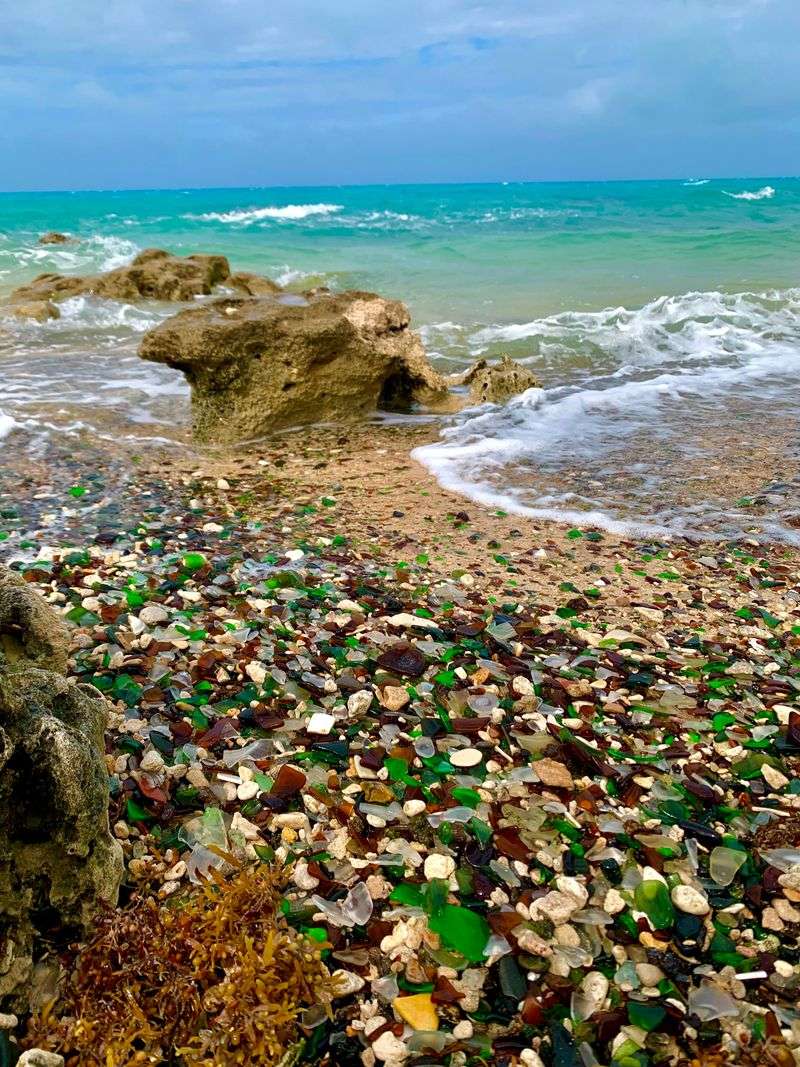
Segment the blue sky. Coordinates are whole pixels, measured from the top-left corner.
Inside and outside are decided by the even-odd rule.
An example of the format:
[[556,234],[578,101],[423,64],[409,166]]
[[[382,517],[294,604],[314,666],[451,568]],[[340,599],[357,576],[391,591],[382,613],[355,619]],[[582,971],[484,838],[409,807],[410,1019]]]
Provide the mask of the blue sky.
[[796,0],[401,0],[295,0],[291,3],[244,0],[8,0],[0,6],[0,189],[38,189],[666,177],[798,174],[800,170],[800,69],[796,54],[800,31],[800,6]]

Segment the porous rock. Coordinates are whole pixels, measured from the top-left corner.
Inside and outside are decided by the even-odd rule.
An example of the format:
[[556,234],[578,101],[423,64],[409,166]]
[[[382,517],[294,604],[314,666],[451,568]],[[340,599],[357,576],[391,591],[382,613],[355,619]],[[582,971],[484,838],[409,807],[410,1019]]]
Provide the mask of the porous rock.
[[77,683],[58,673],[66,666],[67,635],[62,621],[37,593],[5,568],[0,568],[0,1009],[27,1011],[34,970],[43,955],[86,931],[101,902],[115,903],[122,874],[122,850],[110,833],[107,814],[109,790],[104,760],[103,735],[107,705],[95,688]]
[[129,264],[101,274],[86,276],[68,276],[51,273],[41,274],[31,282],[14,290],[9,299],[12,304],[34,301],[57,301],[80,295],[88,294],[111,299],[130,301],[149,299],[178,302],[209,294],[230,277],[230,266],[225,256],[196,254],[180,258],[160,249],[148,249],[139,253]]
[[419,336],[411,330],[408,310],[402,303],[365,292],[352,291],[334,295],[322,294],[309,300],[277,298],[223,299],[183,311],[145,334],[139,351],[142,357],[183,371],[191,386],[194,436],[201,441],[228,443],[261,437],[274,430],[311,423],[353,419],[373,412],[376,408],[407,409],[415,403],[448,404],[447,382],[430,366]]
[[14,318],[27,319],[41,323],[54,319],[60,318],[60,312],[57,306],[50,300],[33,300],[14,303],[9,309]]
[[490,364],[487,360],[477,361],[462,379],[469,387],[470,399],[476,403],[503,403],[528,389],[540,386],[540,382],[530,370],[506,355],[497,363]]

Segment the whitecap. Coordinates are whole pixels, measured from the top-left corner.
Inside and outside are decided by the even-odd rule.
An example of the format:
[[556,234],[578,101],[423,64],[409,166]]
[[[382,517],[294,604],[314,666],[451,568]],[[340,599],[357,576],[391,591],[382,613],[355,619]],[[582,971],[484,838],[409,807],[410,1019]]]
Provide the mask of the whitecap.
[[0,441],[11,433],[11,432],[18,424],[14,418],[0,411]]
[[765,186],[756,191],[745,191],[738,193],[729,192],[723,190],[723,195],[736,200],[753,201],[757,201],[774,198],[776,190],[770,186]]
[[343,210],[343,205],[324,203],[292,204],[284,206],[272,206],[259,208],[241,209],[224,212],[211,212],[200,214],[188,214],[181,217],[201,221],[217,221],[225,223],[241,223],[246,224],[266,219],[281,220],[300,220],[310,216],[319,215],[329,215]]
[[703,186],[709,183],[711,179],[689,179],[682,183],[684,187],[696,187]]

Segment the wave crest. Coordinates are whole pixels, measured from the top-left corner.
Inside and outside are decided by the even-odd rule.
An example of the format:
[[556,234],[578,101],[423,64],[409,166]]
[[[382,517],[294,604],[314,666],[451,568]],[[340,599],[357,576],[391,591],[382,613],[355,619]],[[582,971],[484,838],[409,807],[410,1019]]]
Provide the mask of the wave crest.
[[723,195],[736,200],[753,201],[757,201],[774,198],[776,190],[770,186],[765,186],[756,191],[745,191],[738,193],[729,192],[723,190]]
[[233,210],[225,212],[211,212],[200,214],[186,214],[183,218],[199,221],[216,221],[224,223],[239,223],[246,224],[267,219],[280,220],[300,220],[313,215],[329,215],[343,210],[343,205],[323,203],[313,204],[292,204],[280,207],[276,206]]

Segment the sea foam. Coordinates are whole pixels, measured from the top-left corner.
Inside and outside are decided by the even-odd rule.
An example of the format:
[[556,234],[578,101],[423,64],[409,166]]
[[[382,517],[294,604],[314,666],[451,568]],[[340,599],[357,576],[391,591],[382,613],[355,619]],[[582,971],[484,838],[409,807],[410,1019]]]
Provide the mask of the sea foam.
[[280,207],[272,206],[259,208],[241,209],[224,212],[210,212],[197,215],[193,214],[187,214],[182,217],[201,221],[217,221],[225,223],[237,223],[246,224],[266,219],[281,220],[300,220],[313,215],[329,215],[343,210],[343,205],[323,203],[313,204],[292,204]]
[[766,199],[772,199],[775,195],[775,189],[770,186],[765,186],[756,191],[745,191],[737,193],[725,191],[723,189],[723,195],[736,200],[751,201],[758,201]]

